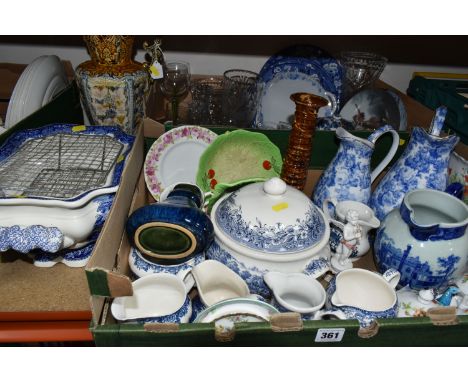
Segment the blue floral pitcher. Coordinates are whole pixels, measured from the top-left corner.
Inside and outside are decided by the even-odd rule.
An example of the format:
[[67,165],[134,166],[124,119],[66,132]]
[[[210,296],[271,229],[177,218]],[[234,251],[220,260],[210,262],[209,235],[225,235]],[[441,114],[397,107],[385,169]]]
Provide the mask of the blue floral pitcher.
[[[360,202],[368,205],[370,200],[372,183],[393,158],[397,150],[399,143],[399,135],[391,126],[386,125],[374,131],[367,139],[357,137],[341,127],[337,128],[336,135],[341,141],[340,146],[337,153],[326,169],[322,174],[314,190],[312,198],[313,202],[318,206],[322,206],[325,199],[334,199],[338,201],[352,200]],[[371,159],[377,139],[386,133],[390,133],[393,138],[392,146],[387,154],[384,158],[372,172],[371,169]]]
[[446,107],[441,107],[437,110],[428,133],[421,127],[413,127],[410,140],[405,150],[397,161],[392,166],[373,192],[370,203],[378,219],[382,220],[391,210],[399,207],[406,193],[413,190],[428,188],[442,191],[446,189],[448,181],[448,164],[451,152],[460,139],[455,135],[444,137],[439,136],[442,129],[447,111]]

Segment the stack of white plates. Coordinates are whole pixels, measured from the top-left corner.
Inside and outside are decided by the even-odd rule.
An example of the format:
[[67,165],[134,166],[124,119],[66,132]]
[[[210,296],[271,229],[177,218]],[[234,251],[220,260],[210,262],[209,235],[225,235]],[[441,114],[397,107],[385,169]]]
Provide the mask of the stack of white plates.
[[68,85],[68,80],[63,66],[59,58],[54,55],[45,55],[37,58],[25,68],[14,88],[8,107],[4,127],[7,129],[13,126],[20,121],[33,113],[48,103],[60,92]]

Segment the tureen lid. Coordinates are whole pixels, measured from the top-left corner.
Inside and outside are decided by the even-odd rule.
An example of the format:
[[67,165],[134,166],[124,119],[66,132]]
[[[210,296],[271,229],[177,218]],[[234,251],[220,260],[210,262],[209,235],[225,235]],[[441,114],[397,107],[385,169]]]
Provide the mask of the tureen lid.
[[220,201],[214,212],[214,222],[223,233],[240,245],[262,252],[275,253],[285,253],[298,252],[314,246],[323,239],[326,229],[326,224],[323,216],[318,209],[306,195],[300,191],[287,185],[281,178],[271,178],[265,182],[249,184],[237,190]]

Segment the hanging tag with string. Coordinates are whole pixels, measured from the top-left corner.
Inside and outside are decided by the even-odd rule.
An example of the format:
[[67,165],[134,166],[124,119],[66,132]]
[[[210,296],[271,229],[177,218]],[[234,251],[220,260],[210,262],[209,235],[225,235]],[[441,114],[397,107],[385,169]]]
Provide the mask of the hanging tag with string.
[[163,78],[163,67],[161,63],[164,61],[164,56],[161,48],[161,44],[162,44],[161,40],[155,40],[153,44],[149,45],[145,42],[143,43],[143,47],[149,54],[151,58],[151,65],[146,64],[151,77],[154,80]]

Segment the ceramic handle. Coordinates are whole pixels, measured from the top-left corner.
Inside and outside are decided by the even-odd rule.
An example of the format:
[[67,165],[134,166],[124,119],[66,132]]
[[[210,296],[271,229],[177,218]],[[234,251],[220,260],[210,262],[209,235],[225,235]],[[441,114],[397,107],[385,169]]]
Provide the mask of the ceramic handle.
[[335,212],[336,206],[338,203],[336,199],[332,198],[329,199],[324,199],[322,206],[323,213],[325,214],[326,218],[330,220],[334,220],[334,217],[331,216],[329,210],[330,212],[330,204]]
[[181,277],[185,285],[185,286],[187,293],[195,286],[196,282],[191,269],[187,269],[189,270],[183,270],[178,273],[177,276]]
[[336,98],[333,94],[328,92],[324,92],[323,94],[325,97],[329,102],[330,112],[331,110],[331,116],[334,116],[336,112],[337,108],[337,103]]
[[397,286],[401,276],[400,272],[395,269],[391,268],[390,268],[382,275],[387,282],[395,289]]
[[400,138],[397,132],[389,125],[385,125],[372,133],[368,138],[369,141],[375,144],[378,138],[380,138],[383,134],[388,133],[392,134],[393,140],[392,145],[389,151],[382,161],[378,165],[371,173],[371,184],[388,164],[392,159],[396,153],[397,149],[398,149],[399,143]]

